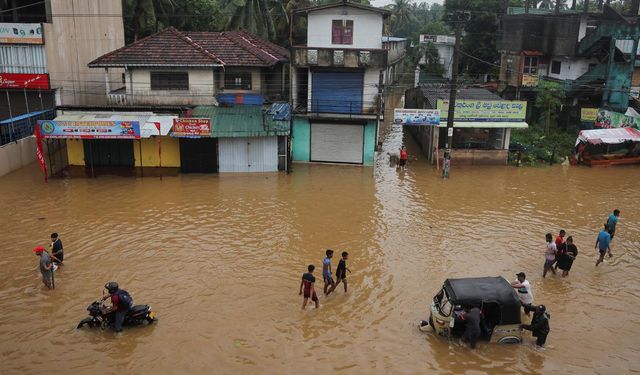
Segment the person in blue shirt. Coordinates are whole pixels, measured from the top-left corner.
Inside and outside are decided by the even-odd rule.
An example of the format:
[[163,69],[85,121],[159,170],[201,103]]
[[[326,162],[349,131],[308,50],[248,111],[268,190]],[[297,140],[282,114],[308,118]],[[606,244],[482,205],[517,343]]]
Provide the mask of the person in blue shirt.
[[329,288],[333,286],[335,282],[332,277],[331,259],[333,256],[334,251],[330,249],[326,249],[326,256],[323,261],[323,270],[324,290],[324,294],[327,295],[330,293]]
[[599,232],[595,245],[595,248],[599,250],[600,255],[595,265],[597,266],[602,263],[605,255],[608,251],[609,257],[613,257],[612,256],[610,249],[611,236],[608,231],[609,229],[605,223],[604,229]]
[[611,213],[607,220],[608,232],[610,235],[612,240],[614,238],[615,230],[616,230],[616,226],[619,220],[620,210],[616,209],[615,209],[612,214]]

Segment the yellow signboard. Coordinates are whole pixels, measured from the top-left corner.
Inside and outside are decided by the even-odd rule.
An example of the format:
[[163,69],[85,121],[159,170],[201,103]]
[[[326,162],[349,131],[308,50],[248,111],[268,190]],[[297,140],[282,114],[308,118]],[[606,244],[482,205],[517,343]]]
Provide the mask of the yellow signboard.
[[596,108],[581,108],[581,121],[586,122],[593,122],[596,120],[598,109]]
[[[524,121],[526,116],[527,102],[523,101],[485,100],[456,100],[455,107],[455,121],[471,121],[476,122],[480,121],[495,122],[505,122]],[[447,117],[448,109],[448,100],[437,100],[437,107],[440,111],[441,117],[441,121]]]
[[521,86],[526,87],[536,87],[538,84],[539,80],[539,76],[537,75],[527,74],[523,74],[522,77],[522,82]]

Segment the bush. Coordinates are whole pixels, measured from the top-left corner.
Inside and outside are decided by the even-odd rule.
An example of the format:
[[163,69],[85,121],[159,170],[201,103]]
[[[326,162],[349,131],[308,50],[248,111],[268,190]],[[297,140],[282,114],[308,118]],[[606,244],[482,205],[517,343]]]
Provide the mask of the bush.
[[[520,160],[522,165],[526,165],[533,166],[545,163],[558,163],[566,156],[571,156],[574,152],[574,147],[577,134],[558,130],[554,130],[546,137],[543,130],[535,127],[525,129],[513,129],[511,133],[510,144],[510,150],[521,153]],[[510,160],[515,164],[517,157],[511,154]]]

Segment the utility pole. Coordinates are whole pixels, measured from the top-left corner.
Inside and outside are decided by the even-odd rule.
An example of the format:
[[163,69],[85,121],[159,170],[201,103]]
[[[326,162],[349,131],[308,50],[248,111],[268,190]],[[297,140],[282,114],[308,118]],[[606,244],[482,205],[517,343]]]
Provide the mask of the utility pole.
[[451,159],[451,154],[453,143],[453,131],[455,108],[457,89],[458,70],[460,46],[462,37],[462,28],[465,22],[470,19],[470,12],[468,11],[457,10],[449,14],[450,19],[455,26],[455,40],[452,65],[452,69],[450,93],[447,120],[447,140],[443,163],[443,178],[448,178],[450,169]]

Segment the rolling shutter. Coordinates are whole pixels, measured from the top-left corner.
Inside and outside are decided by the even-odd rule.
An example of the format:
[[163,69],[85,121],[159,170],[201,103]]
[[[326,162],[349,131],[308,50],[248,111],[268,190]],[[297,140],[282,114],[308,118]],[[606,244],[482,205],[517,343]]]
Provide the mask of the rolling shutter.
[[339,113],[345,113],[360,114],[362,110],[363,72],[312,72],[312,112]]
[[218,146],[219,148],[219,172],[265,172],[278,171],[278,147],[277,137],[252,137],[230,138],[220,138]]
[[311,161],[328,162],[352,163],[363,164],[364,125],[340,124],[314,123],[311,126]]

